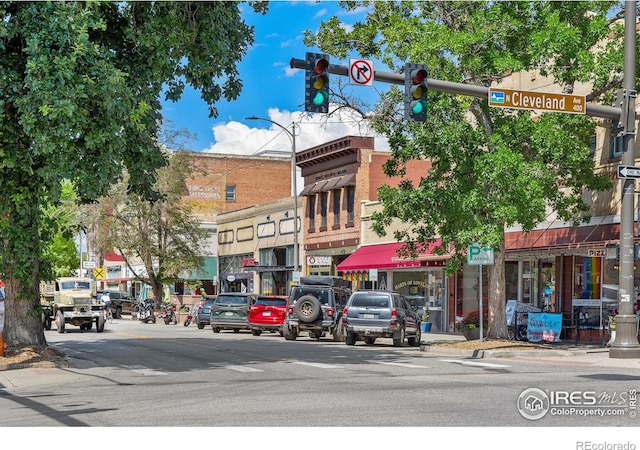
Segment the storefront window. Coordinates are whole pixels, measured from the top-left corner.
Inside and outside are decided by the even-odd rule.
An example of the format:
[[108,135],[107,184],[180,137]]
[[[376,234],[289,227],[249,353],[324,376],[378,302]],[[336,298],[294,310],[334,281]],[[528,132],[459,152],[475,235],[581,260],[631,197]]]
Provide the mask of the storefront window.
[[601,299],[602,277],[602,258],[598,257],[582,257],[576,256],[574,260],[574,297],[584,299]]

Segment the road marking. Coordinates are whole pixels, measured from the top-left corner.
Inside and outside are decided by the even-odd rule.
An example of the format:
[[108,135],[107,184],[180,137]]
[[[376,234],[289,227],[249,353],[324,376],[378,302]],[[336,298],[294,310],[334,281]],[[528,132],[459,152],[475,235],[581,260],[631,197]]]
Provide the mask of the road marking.
[[454,363],[462,365],[474,366],[478,367],[497,368],[508,368],[511,366],[506,365],[491,363],[471,361],[462,360],[448,359],[443,359],[439,361]]
[[376,364],[396,366],[410,368],[414,368],[425,369],[429,367],[425,366],[417,365],[407,363],[395,362],[379,361],[369,360],[365,362],[367,362]]
[[263,370],[254,368],[253,367],[237,365],[227,365],[225,366],[220,366],[223,368],[239,372],[249,373],[252,372],[263,372]]
[[165,372],[160,371],[153,369],[148,368],[144,366],[136,365],[131,366],[123,365],[124,368],[131,370],[144,376],[165,376],[169,375]]
[[342,366],[332,365],[320,363],[307,362],[301,361],[291,361],[291,363],[295,364],[304,365],[317,368],[328,369],[339,369],[343,368]]

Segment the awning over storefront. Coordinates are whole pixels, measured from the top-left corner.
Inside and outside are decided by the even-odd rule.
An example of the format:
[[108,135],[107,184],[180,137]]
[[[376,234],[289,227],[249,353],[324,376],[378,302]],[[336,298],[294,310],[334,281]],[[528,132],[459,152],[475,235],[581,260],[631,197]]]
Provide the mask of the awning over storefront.
[[332,178],[325,180],[318,181],[310,184],[304,187],[300,194],[302,196],[309,195],[324,191],[328,191],[341,188],[345,186],[355,185],[355,174],[346,175]]
[[422,261],[438,259],[444,259],[447,257],[433,254],[431,250],[441,244],[439,240],[432,244],[414,260],[400,257],[397,251],[405,244],[401,243],[393,243],[363,246],[358,249],[337,266],[338,272],[347,272],[360,271],[370,269],[382,269],[395,268],[418,267],[423,265]]

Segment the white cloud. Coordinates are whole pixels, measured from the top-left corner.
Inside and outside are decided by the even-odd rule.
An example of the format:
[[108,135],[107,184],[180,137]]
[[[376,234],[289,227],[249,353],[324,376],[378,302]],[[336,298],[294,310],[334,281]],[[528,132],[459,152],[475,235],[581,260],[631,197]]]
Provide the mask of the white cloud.
[[314,16],[313,19],[316,19],[326,15],[328,12],[329,11],[325,8],[321,8]]
[[[268,110],[268,119],[285,127],[290,133],[292,129],[292,123],[296,122],[296,148],[298,152],[330,141],[350,135],[359,136],[374,136],[373,132],[368,129],[366,122],[360,121],[359,115],[344,109],[337,112],[327,119],[324,114],[308,114],[297,111],[291,112],[273,108]],[[288,134],[276,125],[270,124],[266,121],[254,121],[268,127],[251,127],[246,124],[234,121],[214,125],[212,129],[215,141],[213,145],[202,151],[214,153],[251,155],[264,150],[291,151],[291,141]],[[379,150],[389,150],[388,140],[380,136],[375,136],[375,147]]]
[[[388,150],[389,146],[386,138],[374,135],[368,128],[366,122],[360,121],[359,115],[343,108],[327,119],[324,114],[309,114],[298,111],[292,112],[271,108],[266,118],[283,126],[291,133],[293,129],[292,124],[296,123],[295,131],[296,153],[345,136],[374,136],[374,143],[376,150]],[[232,121],[218,124],[213,126],[213,133],[216,143],[202,152],[222,154],[253,155],[257,153],[272,150],[280,152],[292,152],[292,141],[289,134],[280,127],[263,120],[255,120],[247,123],[261,123],[269,128],[251,127],[243,123]],[[298,168],[297,177],[297,187],[298,193],[302,190],[304,181]]]

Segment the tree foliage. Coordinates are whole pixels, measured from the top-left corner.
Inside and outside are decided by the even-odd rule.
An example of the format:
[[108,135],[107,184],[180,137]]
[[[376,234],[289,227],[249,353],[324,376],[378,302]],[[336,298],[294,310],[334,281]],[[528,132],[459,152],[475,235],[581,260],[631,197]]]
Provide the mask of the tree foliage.
[[[114,185],[108,196],[102,199],[92,228],[96,230],[97,249],[102,255],[114,250],[122,256],[136,278],[149,280],[156,301],[161,302],[163,298],[163,285],[178,280],[180,271],[200,269],[203,264],[202,249],[207,243],[208,232],[201,227],[199,221],[195,218],[189,205],[183,201],[187,179],[192,173],[191,154],[185,151],[172,151],[169,156],[169,166],[159,169],[156,189],[162,196],[162,200],[152,202],[144,199],[138,194],[127,194],[124,182]],[[142,262],[145,272],[135,269],[135,262]]]
[[[369,116],[377,130],[388,137],[393,156],[384,168],[387,175],[402,175],[406,161],[425,158],[433,163],[429,172],[416,184],[406,181],[397,187],[383,186],[377,194],[385,208],[373,217],[375,231],[382,236],[393,218],[400,218],[410,229],[394,234],[398,240],[406,242],[405,253],[414,255],[421,246],[441,237],[443,244],[440,252],[448,253],[452,244],[456,253],[448,264],[452,271],[464,263],[467,247],[476,241],[496,249],[496,263],[489,267],[489,336],[506,337],[504,259],[504,228],[518,224],[526,232],[555,213],[559,220],[575,222],[587,219],[589,210],[584,194],[611,189],[611,183],[605,176],[594,173],[594,161],[590,153],[590,141],[598,122],[585,116],[549,112],[535,118],[528,112],[489,108],[485,99],[430,91],[427,123],[406,123],[401,119],[402,92],[393,86]],[[427,64],[430,78],[488,87],[514,72],[530,71],[553,77],[565,92],[572,92],[577,82],[593,86],[588,101],[611,99],[611,88],[620,85],[623,61],[621,28],[612,22],[622,16],[617,2],[479,2],[459,1],[399,2],[345,1],[340,4],[348,11],[365,6],[369,11],[364,21],[346,26],[335,16],[323,24],[317,34],[307,33],[306,42],[342,59],[352,50],[365,57],[380,59],[392,68],[401,70],[406,62]]]
[[[44,248],[56,233],[55,225],[42,212],[61,203],[61,180],[70,180],[80,202],[90,202],[106,194],[109,187],[128,173],[128,191],[149,200],[159,199],[159,195],[153,188],[156,183],[156,170],[167,164],[157,140],[161,119],[161,94],[173,101],[180,97],[187,83],[200,91],[214,118],[217,113],[214,105],[219,99],[235,99],[243,86],[235,66],[253,42],[253,29],[245,24],[240,16],[241,3],[231,2],[0,2],[0,191],[4,195],[0,207],[0,271],[6,282],[6,308],[4,337],[10,346],[43,345],[45,341],[37,312],[39,303],[38,286]],[[266,12],[266,3],[250,2],[255,12]]]

